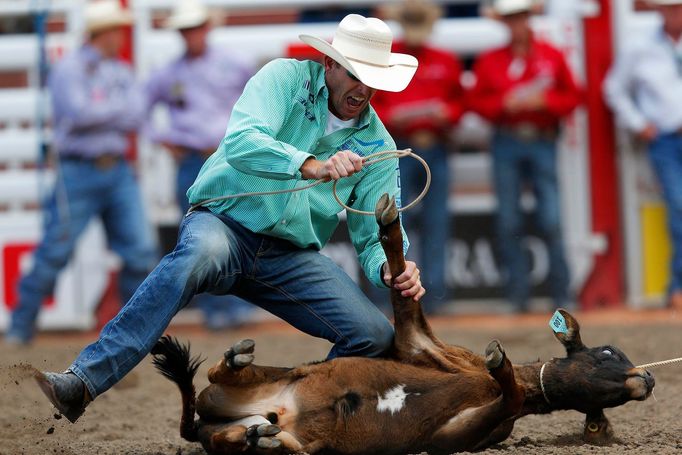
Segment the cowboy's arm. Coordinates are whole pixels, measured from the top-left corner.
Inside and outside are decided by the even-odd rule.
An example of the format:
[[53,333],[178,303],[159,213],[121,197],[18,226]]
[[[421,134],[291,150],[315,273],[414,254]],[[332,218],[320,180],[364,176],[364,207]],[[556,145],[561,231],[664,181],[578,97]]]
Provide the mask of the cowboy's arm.
[[168,75],[172,70],[172,66],[168,66],[154,71],[144,84],[144,98],[146,118],[142,132],[149,140],[155,143],[162,143],[164,140],[164,132],[160,131],[157,124],[155,124],[153,112],[156,107],[161,104],[167,105],[169,102],[170,81]]
[[572,73],[565,59],[562,54],[557,52],[557,78],[555,87],[546,92],[545,99],[547,110],[552,114],[558,117],[562,117],[568,115],[578,106],[581,101],[581,90],[578,86]]
[[228,125],[226,135],[220,146],[225,158],[230,165],[244,173],[277,180],[301,179],[300,166],[313,155],[284,142],[275,139],[290,113],[292,106],[292,99],[300,81],[298,69],[291,60],[279,59],[267,64],[248,82],[241,96],[235,105]]
[[647,120],[640,111],[635,103],[633,96],[634,84],[632,72],[636,66],[637,60],[635,53],[631,51],[619,56],[609,71],[603,85],[603,89],[605,101],[613,111],[619,121],[627,128],[632,131],[637,132],[643,130],[647,124]]
[[492,80],[492,75],[500,68],[496,68],[492,59],[489,55],[482,55],[477,61],[474,66],[474,73],[476,77],[475,85],[470,89],[467,95],[467,106],[473,111],[484,117],[490,121],[496,121],[503,113],[505,92],[495,85]]
[[[58,66],[50,77],[49,85],[54,112],[59,112],[62,123],[67,121],[72,132],[100,129],[110,129],[128,115],[128,106],[132,100],[134,108],[140,103],[134,100],[139,93],[133,85],[132,75],[124,74],[125,88],[121,96],[103,93],[105,100],[93,102],[89,80],[84,69],[77,65],[71,64],[64,66]],[[139,121],[141,112],[136,108],[133,112],[134,120]],[[125,130],[135,129],[133,128],[121,128]]]

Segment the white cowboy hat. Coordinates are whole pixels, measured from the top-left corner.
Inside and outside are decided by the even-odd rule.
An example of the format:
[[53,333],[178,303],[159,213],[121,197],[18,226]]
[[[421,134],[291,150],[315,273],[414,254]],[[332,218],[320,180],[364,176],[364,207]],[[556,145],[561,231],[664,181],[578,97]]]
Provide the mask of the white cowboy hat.
[[536,1],[532,0],[495,0],[492,6],[492,9],[494,13],[500,16],[504,16],[516,14],[524,12],[530,12],[534,9]]
[[411,55],[396,53],[391,53],[392,33],[387,24],[376,18],[368,18],[355,14],[348,14],[339,24],[331,44],[320,38],[309,35],[298,35],[301,40],[334,60],[350,72],[364,84],[374,89],[396,92],[402,91],[409,83],[417,69],[418,63],[417,59]]
[[133,24],[133,18],[129,11],[122,7],[118,0],[102,0],[98,1],[88,2],[85,8],[84,15],[85,28],[87,32],[91,34],[98,31]]
[[184,29],[197,27],[205,23],[209,20],[209,14],[208,10],[203,4],[196,0],[179,0],[176,4],[171,15],[166,20],[164,23],[165,27],[179,30]]

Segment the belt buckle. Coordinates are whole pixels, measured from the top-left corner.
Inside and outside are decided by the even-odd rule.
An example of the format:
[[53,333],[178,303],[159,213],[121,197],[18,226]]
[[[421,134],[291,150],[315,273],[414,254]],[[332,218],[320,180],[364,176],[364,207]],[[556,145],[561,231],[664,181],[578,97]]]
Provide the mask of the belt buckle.
[[525,142],[530,142],[538,139],[539,134],[538,128],[531,124],[521,124],[516,127],[516,133],[519,138]]
[[109,154],[105,154],[107,155],[102,155],[96,158],[94,162],[95,167],[101,170],[107,170],[114,166],[118,161],[119,157],[115,155]]

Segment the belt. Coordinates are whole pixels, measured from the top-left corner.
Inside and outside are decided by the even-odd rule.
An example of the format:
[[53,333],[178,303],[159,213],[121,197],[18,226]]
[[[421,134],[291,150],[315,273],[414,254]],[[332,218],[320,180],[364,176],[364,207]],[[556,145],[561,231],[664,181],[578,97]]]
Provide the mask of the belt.
[[64,161],[84,163],[90,164],[101,170],[107,170],[122,162],[125,158],[120,154],[110,154],[104,154],[93,157],[86,157],[78,155],[69,155],[61,156],[60,159]]
[[520,124],[505,126],[500,126],[496,129],[501,133],[510,135],[522,141],[527,142],[542,140],[549,140],[553,141],[557,139],[559,135],[559,130],[555,127],[542,127],[529,123],[522,123]]

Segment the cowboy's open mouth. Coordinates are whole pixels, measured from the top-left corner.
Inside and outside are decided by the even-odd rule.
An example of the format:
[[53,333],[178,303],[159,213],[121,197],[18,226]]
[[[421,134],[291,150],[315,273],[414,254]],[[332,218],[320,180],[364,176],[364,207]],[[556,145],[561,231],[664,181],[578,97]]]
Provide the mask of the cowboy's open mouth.
[[363,97],[349,96],[347,99],[348,104],[354,107],[361,107],[365,100],[365,98]]

